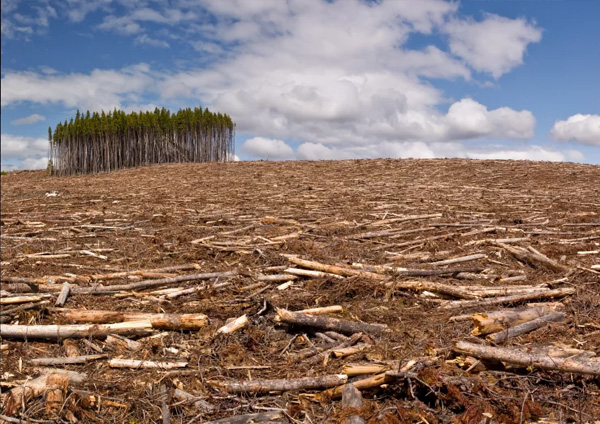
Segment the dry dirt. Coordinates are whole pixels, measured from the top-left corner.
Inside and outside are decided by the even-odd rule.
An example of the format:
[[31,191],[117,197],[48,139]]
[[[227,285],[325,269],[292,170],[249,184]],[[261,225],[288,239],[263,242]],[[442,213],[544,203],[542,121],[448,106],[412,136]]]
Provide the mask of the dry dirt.
[[[357,276],[340,279],[329,276],[296,279],[286,290],[277,289],[282,282],[256,282],[260,275],[281,274],[283,266],[292,266],[282,252],[331,265],[390,265],[414,269],[441,269],[430,262],[480,253],[486,257],[448,267],[479,268],[476,272],[428,277],[400,276],[384,270],[388,282],[420,279],[451,285],[498,285],[501,278],[520,277],[506,284],[547,284],[552,288],[574,287],[576,293],[561,299],[567,318],[506,342],[513,347],[558,343],[600,354],[600,269],[600,186],[600,166],[559,163],[452,160],[363,160],[310,162],[253,162],[165,165],[90,176],[50,177],[43,172],[16,172],[1,176],[2,290],[11,290],[7,277],[47,278],[61,285],[59,276],[75,278],[74,286],[125,284],[133,278],[86,283],[87,275],[158,268],[194,263],[199,270],[180,273],[238,270],[239,275],[215,281],[181,283],[171,287],[191,287],[204,283],[206,288],[168,300],[142,291],[121,295],[71,295],[65,308],[207,314],[211,323],[198,331],[155,331],[158,336],[141,338],[142,347],[137,352],[113,348],[100,339],[76,341],[80,355],[95,354],[89,342],[110,357],[189,362],[186,368],[174,371],[108,368],[107,359],[60,367],[88,374],[85,383],[71,387],[61,408],[45,412],[44,398],[33,398],[14,416],[29,417],[33,422],[140,423],[161,422],[161,384],[171,393],[176,386],[215,406],[207,413],[170,396],[167,400],[171,423],[205,422],[238,415],[283,410],[280,422],[312,423],[341,422],[347,414],[338,400],[315,399],[316,391],[304,390],[273,394],[230,394],[213,382],[317,376],[339,374],[344,364],[378,363],[403,365],[416,358],[418,378],[405,379],[363,392],[365,404],[360,413],[368,423],[593,422],[600,419],[600,377],[485,363],[466,371],[451,348],[460,339],[493,345],[471,335],[472,321],[449,322],[454,315],[497,310],[514,305],[444,310],[442,297],[389,288],[383,282]],[[274,322],[275,306],[292,310],[341,304],[341,319],[386,324],[391,331],[364,340],[373,344],[353,356],[323,360],[322,356],[298,360],[296,354],[311,346],[326,346],[310,328],[297,328]],[[11,388],[39,375],[30,361],[35,358],[65,356],[65,346],[59,341],[2,339],[2,402]],[[510,246],[531,246],[565,267],[561,271],[521,261],[496,244],[476,240],[521,238]],[[15,313],[4,320],[13,324],[69,324],[40,308]],[[250,318],[248,326],[228,336],[214,334],[229,319],[245,314]],[[356,234],[393,229],[379,236],[356,238]],[[64,257],[43,258],[56,252]],[[82,250],[106,257],[91,256]]]

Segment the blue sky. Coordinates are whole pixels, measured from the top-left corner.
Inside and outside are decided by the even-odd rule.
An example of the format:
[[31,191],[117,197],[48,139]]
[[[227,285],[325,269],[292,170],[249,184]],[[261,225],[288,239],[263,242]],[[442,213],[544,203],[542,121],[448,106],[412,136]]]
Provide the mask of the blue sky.
[[385,157],[450,157],[549,160],[600,164],[600,86],[597,75],[600,68],[600,2],[593,0],[547,1],[486,1],[400,0],[386,1],[230,0],[224,1],[180,0],[167,1],[151,0],[2,0],[2,169],[35,169],[47,164],[47,128],[74,115],[76,110],[124,109],[133,110],[203,106],[230,114],[237,124],[236,155],[243,160],[335,159]]

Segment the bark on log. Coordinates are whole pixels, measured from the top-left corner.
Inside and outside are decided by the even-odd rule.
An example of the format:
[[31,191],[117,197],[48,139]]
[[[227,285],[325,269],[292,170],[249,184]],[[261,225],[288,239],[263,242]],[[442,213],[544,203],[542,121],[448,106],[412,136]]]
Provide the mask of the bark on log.
[[188,362],[183,361],[173,362],[161,361],[163,362],[155,361],[150,361],[131,359],[127,359],[113,358],[108,363],[109,367],[114,368],[121,368],[144,369],[162,369],[164,370],[168,369],[183,368],[188,366]]
[[276,320],[290,324],[308,327],[319,330],[330,330],[349,335],[360,332],[375,335],[380,335],[387,330],[387,326],[382,324],[371,324],[346,320],[323,316],[315,316],[286,310],[277,307],[277,313]]
[[473,319],[474,328],[471,334],[475,336],[499,332],[508,328],[530,321],[557,310],[557,305],[553,304],[543,305],[535,307],[491,312],[489,313],[479,313],[469,316]]
[[291,379],[258,380],[235,382],[219,382],[213,381],[208,383],[221,387],[230,393],[248,393],[257,394],[273,392],[283,392],[297,390],[312,390],[333,387],[345,384],[347,380],[347,375],[331,375],[316,377],[310,377]]
[[153,328],[167,330],[195,330],[204,327],[208,322],[208,317],[203,314],[159,314],[138,312],[95,310],[86,310],[59,308],[49,308],[48,311],[74,323],[109,323],[120,322],[143,321],[149,321]]
[[98,354],[94,355],[88,355],[68,357],[61,357],[39,358],[31,359],[30,362],[35,365],[63,365],[84,364],[91,361],[107,358],[109,356],[105,354]]
[[566,315],[562,312],[553,312],[535,319],[506,329],[506,330],[488,335],[486,339],[495,343],[501,343],[515,337],[535,330],[551,322],[557,322],[563,320]]
[[[355,388],[359,390],[364,390],[381,386],[383,384],[386,382],[386,373],[381,373],[370,377],[352,382]],[[342,396],[343,386],[339,386],[324,391],[318,394],[316,397],[319,401],[323,402],[327,402],[331,400],[338,399]]]
[[0,337],[5,338],[28,339],[50,339],[55,340],[59,339],[72,338],[105,337],[110,334],[129,335],[144,335],[150,333],[153,325],[148,321],[136,321],[132,322],[98,325],[99,324],[83,325],[4,325],[0,326]]
[[329,273],[345,276],[358,276],[360,277],[378,280],[383,280],[387,278],[387,276],[379,274],[332,265],[325,264],[314,261],[305,260],[292,255],[282,255],[290,262],[303,267]]
[[354,385],[350,383],[345,385],[342,391],[342,408],[345,410],[349,410],[353,414],[346,417],[342,422],[342,424],[365,424],[365,420],[360,416],[360,411],[363,406],[363,401],[362,396],[360,392]]
[[482,359],[499,361],[529,367],[529,366],[545,370],[554,370],[558,371],[591,375],[600,376],[600,361],[574,360],[567,358],[561,358],[531,353],[518,349],[505,348],[484,346],[463,341],[459,341],[453,349],[457,352],[470,355]]
[[248,318],[246,314],[245,314],[235,319],[223,326],[218,329],[216,333],[219,334],[229,334],[234,332],[244,327],[248,324]]
[[104,294],[112,294],[119,291],[138,290],[144,290],[150,288],[154,288],[181,283],[181,282],[205,280],[223,277],[229,277],[237,275],[238,271],[225,271],[223,272],[204,273],[184,275],[170,278],[166,278],[154,280],[145,280],[133,283],[121,285],[97,286],[98,287],[81,288],[73,289],[73,293],[78,294],[95,294],[99,295]]
[[266,412],[251,414],[247,414],[230,417],[212,421],[205,421],[204,424],[243,424],[266,423],[284,423],[288,421],[285,418],[283,411],[270,411]]
[[55,303],[56,308],[57,307],[61,307],[65,304],[70,292],[70,286],[68,282],[65,282],[63,285],[59,295]]
[[391,282],[386,284],[386,287],[390,287],[395,289],[412,290],[422,291],[424,290],[455,297],[463,299],[477,299],[481,297],[480,295],[467,289],[468,288],[426,281],[400,281],[398,282]]
[[464,308],[476,306],[480,307],[525,301],[563,297],[569,295],[574,294],[576,290],[573,288],[569,287],[565,288],[550,290],[541,290],[537,292],[516,295],[477,300],[455,301],[449,302],[441,307],[444,309],[451,309]]

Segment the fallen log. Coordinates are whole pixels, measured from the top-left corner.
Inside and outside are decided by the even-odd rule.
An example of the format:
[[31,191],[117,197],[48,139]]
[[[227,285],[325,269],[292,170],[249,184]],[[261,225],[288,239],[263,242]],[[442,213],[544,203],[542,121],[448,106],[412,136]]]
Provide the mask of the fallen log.
[[195,409],[205,413],[210,413],[215,411],[216,407],[208,402],[181,389],[175,388],[173,392],[173,397],[179,401],[182,402],[193,405]]
[[502,297],[489,298],[478,300],[450,301],[442,306],[443,309],[452,309],[472,307],[476,306],[481,307],[504,304],[521,302],[524,301],[544,299],[564,297],[568,295],[574,294],[576,290],[573,288],[568,287],[552,290],[542,290],[541,291]]
[[149,321],[153,328],[167,330],[195,330],[204,327],[208,322],[208,317],[203,314],[160,314],[137,312],[127,312],[99,310],[85,310],[61,308],[48,308],[48,311],[59,316],[64,319],[74,323],[109,323],[139,321]]
[[506,330],[491,334],[486,337],[486,339],[495,343],[501,343],[518,336],[532,331],[541,327],[551,322],[555,322],[563,320],[566,315],[562,312],[553,312],[532,320],[506,329]]
[[504,249],[513,255],[514,257],[535,267],[542,265],[554,271],[567,271],[568,268],[549,258],[529,245],[526,249],[519,246],[511,246],[507,244],[499,242],[494,242],[493,244]]
[[382,324],[370,324],[361,322],[357,322],[325,316],[317,316],[294,312],[279,308],[276,309],[277,314],[274,320],[278,321],[301,326],[308,327],[319,330],[330,330],[349,335],[359,332],[376,335],[380,335],[387,330],[387,326]]
[[35,365],[65,365],[84,364],[96,360],[100,359],[104,359],[109,356],[105,354],[97,354],[95,355],[89,355],[66,357],[59,357],[39,358],[31,359],[30,362]]
[[321,307],[305,309],[295,312],[302,313],[312,315],[318,315],[332,313],[343,312],[343,307],[339,305],[333,305],[331,306]]
[[346,278],[340,275],[325,272],[321,271],[304,269],[298,268],[286,268],[283,272],[297,276],[301,276],[313,278],[317,278],[326,277],[331,278],[341,279]]
[[426,281],[420,281],[405,281],[391,282],[384,284],[388,287],[396,289],[409,290],[424,291],[424,290],[455,297],[463,299],[479,299],[481,296],[465,287],[457,286]]
[[459,353],[467,354],[481,359],[498,361],[550,371],[558,371],[599,376],[600,374],[600,361],[591,361],[583,359],[574,360],[567,358],[554,357],[532,353],[519,349],[483,346],[464,341],[458,341],[453,350]]
[[29,296],[24,296],[0,297],[0,305],[4,305],[19,304],[26,303],[39,302],[50,295],[27,295]]
[[[378,387],[386,382],[386,373],[381,373],[373,376],[352,382],[354,387],[359,390],[365,390]],[[339,386],[324,391],[316,395],[317,400],[323,402],[327,402],[331,400],[338,399],[342,396],[344,386]]]
[[273,392],[282,392],[298,390],[311,390],[322,389],[342,385],[346,383],[348,376],[341,374],[339,375],[330,375],[318,377],[308,377],[292,379],[257,380],[243,381],[237,382],[209,381],[208,383],[212,385],[218,386],[230,393],[248,393],[257,394]]
[[281,411],[270,411],[252,414],[247,414],[230,417],[212,421],[204,421],[204,424],[243,424],[266,423],[283,423],[288,422],[282,409]]
[[47,299],[42,301],[24,304],[12,308],[0,310],[0,316],[13,315],[19,312],[34,309],[40,308],[50,303]]
[[502,331],[509,327],[512,327],[535,319],[552,312],[555,312],[559,307],[555,304],[550,304],[533,307],[491,312],[489,313],[478,313],[469,317],[473,319],[474,328],[471,334],[475,336],[488,334]]
[[235,319],[223,326],[218,329],[216,333],[219,334],[229,334],[234,332],[244,327],[248,324],[248,318],[246,314],[245,314]]
[[474,260],[483,259],[487,257],[487,255],[483,254],[472,254],[474,255],[469,255],[461,257],[450,259],[442,260],[434,262],[428,263],[428,265],[435,266],[440,266],[453,264],[471,261]]
[[169,278],[145,280],[133,283],[121,285],[98,286],[86,288],[81,288],[73,289],[73,294],[94,294],[98,295],[105,294],[112,294],[119,291],[138,290],[143,290],[151,288],[155,288],[190,281],[196,281],[228,277],[238,275],[238,271],[225,271],[221,272],[204,273],[183,275]]
[[68,282],[64,282],[63,285],[55,304],[56,307],[61,307],[65,304],[70,292],[70,286]]
[[342,424],[365,424],[365,420],[360,415],[360,411],[363,406],[363,400],[360,391],[351,383],[345,385],[342,391],[342,404],[343,412],[351,414],[342,421]]
[[[26,409],[28,401],[52,390],[66,391],[66,389],[70,383],[82,382],[86,378],[85,374],[74,373],[72,371],[65,373],[53,371],[42,375],[38,377],[12,389],[9,393],[5,406],[4,413],[9,416],[14,416],[14,414],[22,408]],[[52,403],[57,400],[58,393],[54,393],[48,400]]]
[[173,362],[161,361],[148,361],[144,360],[128,359],[115,358],[108,361],[108,365],[112,368],[121,368],[144,369],[163,369],[163,370],[187,367],[188,362],[182,361]]
[[315,270],[343,276],[355,276],[378,280],[383,280],[387,278],[387,276],[370,272],[357,270],[355,269],[325,264],[314,261],[305,260],[293,255],[282,255],[290,262],[296,265]]
[[5,325],[0,326],[0,337],[5,338],[28,339],[46,339],[57,340],[69,338],[105,337],[110,334],[127,335],[145,335],[151,332],[152,328],[151,322],[147,321],[133,321],[123,323],[109,324],[97,325],[99,324],[81,325]]

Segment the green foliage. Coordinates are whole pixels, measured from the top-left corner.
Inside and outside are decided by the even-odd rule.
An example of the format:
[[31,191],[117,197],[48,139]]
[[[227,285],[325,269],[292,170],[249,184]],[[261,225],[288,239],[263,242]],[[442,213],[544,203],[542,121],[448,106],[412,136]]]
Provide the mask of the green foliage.
[[49,127],[49,135],[51,163],[50,171],[59,175],[108,171],[135,166],[146,165],[151,163],[225,161],[233,157],[235,125],[228,115],[196,107],[183,109],[173,113],[163,107],[151,111],[126,113],[120,110],[81,113],[78,109],[75,117],[56,125],[53,133]]

